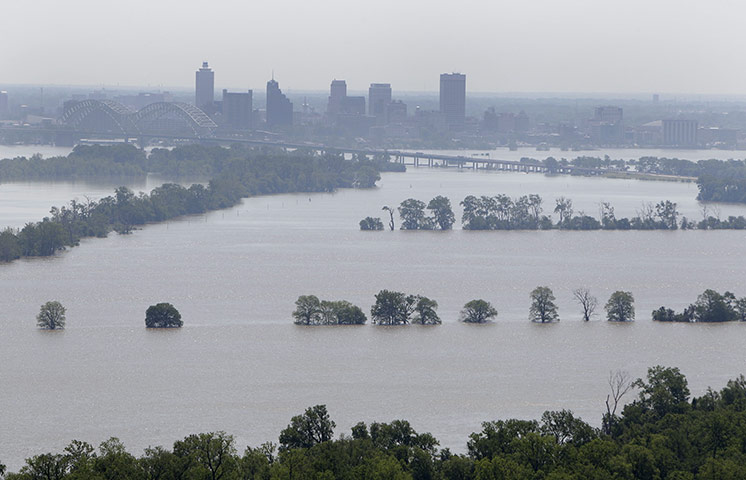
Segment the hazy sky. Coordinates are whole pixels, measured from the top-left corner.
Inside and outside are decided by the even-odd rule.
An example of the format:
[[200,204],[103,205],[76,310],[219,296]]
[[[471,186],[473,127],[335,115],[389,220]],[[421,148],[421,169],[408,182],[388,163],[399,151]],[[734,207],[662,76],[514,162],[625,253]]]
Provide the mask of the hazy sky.
[[746,3],[739,0],[481,0],[275,0],[2,0],[0,7],[0,88],[5,84],[143,85],[152,88],[194,85],[194,72],[205,59],[216,71],[216,87],[263,89],[273,70],[283,90],[326,90],[333,78],[346,79],[349,90],[364,90],[372,82],[390,82],[395,90],[437,90],[439,73],[457,71],[467,74],[467,90],[474,92],[636,92],[746,94],[746,64],[744,60]]

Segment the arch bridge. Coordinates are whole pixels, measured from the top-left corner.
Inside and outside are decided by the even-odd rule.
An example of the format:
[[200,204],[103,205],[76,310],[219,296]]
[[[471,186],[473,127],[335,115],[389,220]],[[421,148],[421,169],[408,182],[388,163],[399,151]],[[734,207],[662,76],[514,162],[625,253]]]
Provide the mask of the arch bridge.
[[183,102],[159,102],[150,104],[137,111],[112,100],[99,100],[87,99],[73,104],[65,108],[60,121],[76,130],[83,130],[104,133],[114,133],[128,136],[149,135],[159,133],[172,133],[176,130],[186,130],[190,136],[194,136],[199,138],[212,136],[217,126],[213,120],[199,108]]

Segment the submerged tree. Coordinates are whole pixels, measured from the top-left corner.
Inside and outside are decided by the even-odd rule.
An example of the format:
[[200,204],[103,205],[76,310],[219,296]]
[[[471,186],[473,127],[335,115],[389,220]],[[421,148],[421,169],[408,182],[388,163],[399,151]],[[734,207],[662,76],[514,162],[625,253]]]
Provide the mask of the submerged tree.
[[384,229],[384,225],[379,217],[367,217],[359,222],[360,230],[371,230],[378,231]]
[[551,289],[545,286],[538,286],[531,292],[530,297],[532,302],[530,307],[529,316],[530,320],[534,322],[545,323],[559,321],[558,308],[554,302],[556,299]]
[[583,287],[573,290],[573,295],[575,299],[581,307],[584,321],[589,321],[591,317],[595,314],[595,309],[597,308],[598,302],[597,298],[591,294],[588,288]]
[[147,328],[177,328],[182,327],[183,323],[181,316],[177,309],[171,303],[159,303],[149,307],[146,312],[146,317],[145,322]]
[[481,299],[475,299],[466,303],[460,313],[460,320],[466,323],[485,323],[498,316],[498,310],[492,306],[491,303]]
[[394,217],[394,210],[388,206],[383,206],[381,210],[386,211],[388,212],[390,216],[389,227],[392,232],[395,228]]
[[430,325],[436,325],[442,323],[437,313],[438,303],[435,301],[423,296],[417,296],[417,302],[414,309],[415,315],[412,321],[413,324]]
[[66,319],[65,315],[66,311],[65,307],[58,301],[49,301],[41,306],[39,314],[37,316],[37,326],[42,329],[54,330],[59,329],[64,329]]
[[450,200],[446,197],[442,196],[436,196],[427,204],[427,209],[432,211],[432,220],[435,226],[442,230],[450,230],[455,220],[455,216],[451,206]]
[[633,304],[634,300],[632,293],[623,291],[615,291],[610,297],[605,306],[605,309],[607,313],[607,318],[609,321],[620,322],[632,321],[635,317],[635,312]]
[[427,226],[426,218],[424,210],[425,208],[425,203],[412,197],[403,201],[397,209],[402,220],[401,230],[417,230]]
[[415,295],[407,295],[401,292],[382,290],[375,296],[376,300],[375,304],[371,307],[371,319],[373,324],[384,325],[405,325],[409,323],[411,315],[415,309],[418,299]]
[[296,309],[292,314],[295,320],[294,324],[301,325],[313,325],[319,323],[321,312],[321,303],[317,296],[311,295],[303,295],[298,297],[295,303]]

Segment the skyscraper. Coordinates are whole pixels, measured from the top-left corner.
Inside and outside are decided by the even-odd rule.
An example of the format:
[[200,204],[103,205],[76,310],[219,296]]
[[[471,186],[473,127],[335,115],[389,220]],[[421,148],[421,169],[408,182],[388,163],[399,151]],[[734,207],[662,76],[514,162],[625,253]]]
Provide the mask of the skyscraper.
[[0,91],[0,120],[8,117],[9,108],[8,101],[8,95],[6,91]]
[[328,104],[327,111],[328,115],[333,116],[343,113],[344,104],[347,93],[346,80],[336,80],[336,79],[331,82],[330,91],[330,95],[328,99]]
[[224,88],[222,100],[222,112],[225,125],[230,128],[243,130],[251,128],[253,108],[253,91],[243,92],[229,92]]
[[446,123],[450,126],[459,126],[465,124],[466,75],[458,73],[440,74],[440,111],[445,117]]
[[266,121],[268,126],[273,126],[292,125],[293,121],[293,105],[280,89],[278,83],[273,79],[267,82],[266,95]]
[[208,65],[208,62],[203,62],[201,68],[196,73],[195,104],[198,108],[209,111],[213,109],[214,99],[214,73]]
[[369,97],[368,101],[369,105],[369,115],[376,117],[376,123],[379,125],[384,125],[388,123],[387,114],[387,110],[392,101],[392,92],[391,85],[387,83],[372,83],[369,88]]

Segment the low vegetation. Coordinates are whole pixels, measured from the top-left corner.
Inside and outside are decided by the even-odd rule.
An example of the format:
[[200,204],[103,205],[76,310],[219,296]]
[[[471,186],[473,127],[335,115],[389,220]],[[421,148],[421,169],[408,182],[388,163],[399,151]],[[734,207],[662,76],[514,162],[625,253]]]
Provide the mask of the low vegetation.
[[[127,233],[142,225],[234,206],[243,198],[257,195],[294,192],[331,192],[339,188],[371,188],[379,178],[378,168],[386,168],[385,162],[347,161],[341,156],[328,154],[323,156],[301,151],[287,153],[279,150],[190,146],[170,150],[155,150],[148,156],[133,146],[121,145],[109,147],[78,147],[67,157],[41,160],[49,171],[48,175],[58,174],[66,178],[65,173],[54,169],[55,165],[69,165],[69,171],[84,172],[83,165],[97,165],[104,174],[129,166],[143,172],[156,171],[168,175],[205,175],[212,179],[204,185],[199,183],[186,187],[173,183],[164,184],[148,194],[136,194],[125,187],[116,188],[114,195],[99,200],[71,201],[68,206],[51,208],[50,215],[39,222],[28,223],[21,229],[7,228],[0,233],[0,262],[7,262],[21,257],[48,256],[67,247],[77,246],[83,237],[106,237],[111,231]],[[13,161],[20,173],[9,167],[6,160],[0,161],[0,179],[24,179],[25,168],[31,169],[37,162],[23,160],[27,163]],[[40,176],[47,170],[41,167]]]

